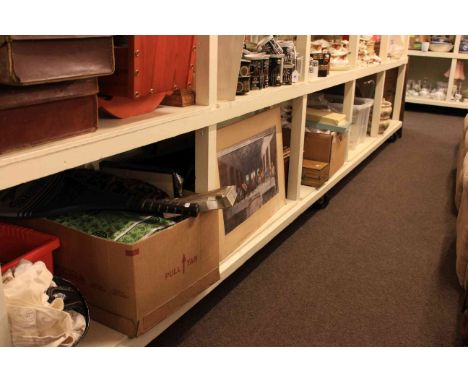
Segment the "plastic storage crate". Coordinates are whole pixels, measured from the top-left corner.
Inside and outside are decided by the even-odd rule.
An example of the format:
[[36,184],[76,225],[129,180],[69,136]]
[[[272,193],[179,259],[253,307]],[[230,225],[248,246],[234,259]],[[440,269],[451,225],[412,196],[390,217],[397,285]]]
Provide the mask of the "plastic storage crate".
[[53,274],[53,259],[52,252],[60,246],[60,242],[57,237],[30,229],[10,224],[0,223],[0,260],[2,273],[5,273],[8,269],[16,266],[22,258],[32,262],[43,261],[49,271]]
[[[366,136],[370,113],[374,102],[373,99],[355,97],[354,101],[352,125],[349,134],[349,149],[355,149],[356,145],[362,142]],[[343,96],[335,95],[325,95],[326,100],[329,102],[329,108],[333,111],[342,113],[343,109]]]

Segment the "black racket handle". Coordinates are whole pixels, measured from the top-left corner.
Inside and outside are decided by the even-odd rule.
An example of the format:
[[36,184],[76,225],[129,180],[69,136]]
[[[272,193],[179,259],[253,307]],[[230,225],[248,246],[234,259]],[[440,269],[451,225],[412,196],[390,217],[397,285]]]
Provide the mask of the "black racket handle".
[[129,207],[140,212],[149,213],[159,214],[168,213],[179,214],[192,217],[197,217],[200,211],[199,205],[196,203],[190,203],[159,199],[145,199],[141,200],[133,200],[129,203]]

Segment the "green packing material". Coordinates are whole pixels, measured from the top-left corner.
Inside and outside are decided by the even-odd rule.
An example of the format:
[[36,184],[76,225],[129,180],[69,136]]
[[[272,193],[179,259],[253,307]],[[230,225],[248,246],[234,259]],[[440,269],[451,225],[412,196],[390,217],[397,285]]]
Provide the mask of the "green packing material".
[[126,244],[133,244],[142,239],[146,238],[156,232],[176,224],[175,222],[164,218],[153,216],[145,216],[128,212],[120,211],[94,211],[96,212],[72,213],[58,216],[48,219],[63,225],[83,232],[91,235]]
[[306,127],[314,129],[318,129],[324,131],[332,131],[340,133],[346,133],[349,128],[350,128],[351,124],[350,122],[346,122],[341,126],[337,126],[319,122],[308,120],[306,120]]

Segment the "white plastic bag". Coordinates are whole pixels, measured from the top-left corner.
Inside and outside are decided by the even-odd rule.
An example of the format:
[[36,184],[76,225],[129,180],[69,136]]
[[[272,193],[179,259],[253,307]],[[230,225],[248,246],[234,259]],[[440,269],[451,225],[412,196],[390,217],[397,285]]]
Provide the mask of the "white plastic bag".
[[3,277],[3,285],[6,305],[8,312],[12,342],[14,346],[71,346],[80,338],[84,331],[86,325],[84,317],[80,313],[63,311],[64,303],[62,299],[57,298],[49,304],[46,291],[53,284],[52,275],[47,269],[43,262],[39,261],[34,264],[23,259],[14,271],[8,270]]

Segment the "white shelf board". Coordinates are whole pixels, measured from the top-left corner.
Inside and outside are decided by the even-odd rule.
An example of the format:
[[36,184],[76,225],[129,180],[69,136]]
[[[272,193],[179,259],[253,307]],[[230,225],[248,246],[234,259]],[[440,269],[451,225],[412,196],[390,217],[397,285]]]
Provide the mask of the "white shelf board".
[[316,78],[311,81],[277,87],[273,87],[258,91],[251,91],[248,95],[238,97],[233,101],[221,101],[213,107],[195,105],[183,108],[162,106],[152,113],[124,120],[108,119],[99,121],[99,129],[95,132],[33,147],[17,150],[0,155],[0,190],[107,157],[182,134],[237,117],[273,105],[340,84],[403,65],[407,63],[407,56],[398,60],[388,60],[379,65],[355,68],[348,71],[332,71],[328,77]]
[[164,139],[170,138],[193,130],[190,121],[201,123],[209,114],[210,108],[206,106],[199,106],[195,105],[184,108],[162,106],[153,112],[148,114],[123,120],[115,119],[100,119],[99,128],[94,132],[6,153],[0,156],[0,189],[2,189],[68,169],[152,143]]
[[435,100],[427,98],[417,97],[406,97],[405,102],[412,103],[427,105],[437,106],[448,107],[464,109],[468,109],[468,102],[444,101],[446,100]]
[[434,52],[432,51],[424,52],[417,50],[408,50],[408,55],[411,56],[427,57],[434,58],[445,58],[450,59],[454,58],[456,54],[453,52]]
[[403,124],[399,121],[392,121],[384,133],[375,137],[366,137],[362,143],[349,153],[348,160],[327,182],[318,189],[306,186],[301,186],[301,198],[296,201],[287,200],[285,205],[273,216],[247,239],[244,244],[220,264],[220,271],[221,279],[216,283],[180,308],[145,334],[131,339],[126,336],[99,323],[92,321],[88,333],[79,346],[145,346],[159,335],[234,272],[307,209],[312,205],[379,147],[393,134],[400,129]]
[[379,64],[366,66],[361,66],[345,71],[331,71],[327,77],[321,78],[319,77],[311,79],[306,85],[307,85],[305,94],[308,94],[326,89],[327,88],[353,81],[357,79],[365,77],[395,68],[408,63],[408,57],[404,57],[400,59],[390,59]]
[[240,116],[269,106],[278,104],[305,95],[323,90],[338,85],[384,71],[398,67],[407,63],[407,57],[397,60],[390,60],[378,65],[372,65],[364,67],[358,67],[345,71],[331,71],[327,77],[320,77],[314,78],[306,82],[300,82],[290,85],[285,85],[278,87],[271,87],[257,91],[250,91],[248,94],[236,97],[234,101],[219,101],[218,105],[217,112],[222,112],[222,118],[215,123],[235,118]]
[[434,52],[430,51],[428,52],[424,52],[417,50],[408,50],[408,55],[411,56],[427,57],[432,58],[445,58],[450,59],[454,58],[459,59],[468,59],[468,54],[466,53],[444,52]]

